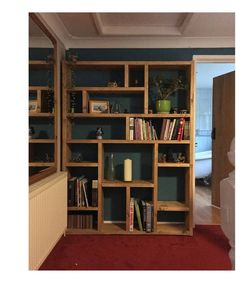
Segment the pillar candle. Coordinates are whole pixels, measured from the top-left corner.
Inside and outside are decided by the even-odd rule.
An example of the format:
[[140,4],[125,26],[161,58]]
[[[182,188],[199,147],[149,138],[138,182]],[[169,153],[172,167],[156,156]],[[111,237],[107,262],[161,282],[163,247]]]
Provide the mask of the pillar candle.
[[132,160],[128,159],[124,160],[124,181],[132,181]]

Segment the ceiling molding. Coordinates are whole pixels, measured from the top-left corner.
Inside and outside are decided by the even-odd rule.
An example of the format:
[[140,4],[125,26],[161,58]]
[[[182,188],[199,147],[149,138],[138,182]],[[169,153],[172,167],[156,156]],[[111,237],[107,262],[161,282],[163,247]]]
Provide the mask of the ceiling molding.
[[177,36],[181,35],[181,30],[180,32],[179,27],[169,26],[122,26],[112,25],[108,26],[103,24],[102,18],[100,13],[94,13],[92,14],[94,21],[95,25],[98,31],[99,35],[104,36],[133,36],[137,35],[154,36]]
[[54,33],[56,35],[57,39],[59,39],[66,49],[70,48],[68,46],[68,45],[73,37],[67,30],[66,28],[56,13],[39,13],[40,16],[47,24]]
[[228,37],[206,37],[202,38],[188,37],[161,37],[157,38],[145,37],[108,37],[100,37],[96,38],[78,38],[70,40],[69,48],[215,48],[234,47],[235,43],[234,38]]
[[46,37],[30,37],[29,40],[29,47],[32,48],[53,48],[53,45],[51,41]]

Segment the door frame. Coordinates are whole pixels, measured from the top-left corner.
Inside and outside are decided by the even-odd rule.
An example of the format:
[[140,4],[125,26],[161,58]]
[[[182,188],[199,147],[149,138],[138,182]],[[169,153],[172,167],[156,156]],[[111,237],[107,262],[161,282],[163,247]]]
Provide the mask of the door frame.
[[[194,97],[196,97],[196,64],[199,63],[235,63],[235,55],[193,55],[192,59],[194,63]],[[195,183],[195,170],[193,173],[194,181]],[[194,131],[194,142],[195,140],[195,129]],[[194,107],[196,114],[196,105]],[[194,146],[194,155],[195,153],[195,144]],[[194,99],[194,104],[196,104],[196,99],[195,101]],[[212,195],[211,197],[211,205],[212,203]],[[194,190],[194,196],[195,194],[195,188]],[[195,123],[194,125],[194,130],[195,128]]]

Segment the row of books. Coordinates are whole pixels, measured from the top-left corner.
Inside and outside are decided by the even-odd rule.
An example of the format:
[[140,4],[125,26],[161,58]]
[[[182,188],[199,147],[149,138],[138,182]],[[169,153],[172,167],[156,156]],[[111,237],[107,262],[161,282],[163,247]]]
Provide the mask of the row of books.
[[185,140],[189,140],[190,136],[190,129],[189,131],[190,122],[185,120],[184,118],[176,119],[165,119],[167,118],[163,119],[163,120],[160,137],[160,140],[179,140],[179,141],[183,139]]
[[157,140],[157,134],[155,128],[152,123],[151,120],[146,120],[142,118],[130,118],[129,126],[130,132],[129,136],[130,140]]
[[87,229],[93,229],[93,215],[91,214],[69,214],[68,217],[68,222],[67,227],[70,228]]
[[153,230],[153,206],[152,202],[148,201],[140,200],[135,198],[131,198],[130,202],[129,227],[129,231],[133,232],[134,228],[134,224],[136,220],[137,221],[138,229],[141,231],[152,232]]
[[97,193],[98,184],[97,180],[92,180],[92,189],[87,178],[83,175],[82,176],[76,177],[72,177],[68,179],[68,206],[71,207],[75,206],[78,207],[87,207],[91,206],[93,207],[97,207],[98,201],[98,191]]

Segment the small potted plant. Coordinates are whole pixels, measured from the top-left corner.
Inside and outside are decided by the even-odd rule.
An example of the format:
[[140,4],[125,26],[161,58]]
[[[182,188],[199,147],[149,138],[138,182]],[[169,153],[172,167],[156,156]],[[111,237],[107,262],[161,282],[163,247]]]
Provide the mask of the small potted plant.
[[157,113],[169,113],[171,109],[171,103],[170,99],[169,99],[172,94],[181,89],[186,89],[186,86],[183,81],[181,76],[176,77],[178,78],[172,79],[165,79],[158,75],[156,78],[152,79],[151,82],[152,87],[155,87],[157,96],[156,105],[156,109]]

